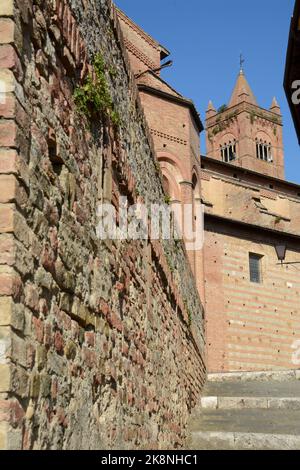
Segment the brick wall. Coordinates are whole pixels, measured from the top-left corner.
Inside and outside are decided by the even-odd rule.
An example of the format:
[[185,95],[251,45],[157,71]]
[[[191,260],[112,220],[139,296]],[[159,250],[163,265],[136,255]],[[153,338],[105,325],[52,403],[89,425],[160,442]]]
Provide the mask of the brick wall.
[[121,10],[117,10],[117,14],[120,22],[126,47],[134,73],[138,74],[147,69],[156,69],[160,67],[161,51],[161,46],[151,37],[146,33],[137,25],[132,22]]
[[[205,377],[202,308],[183,246],[166,242],[100,242],[96,236],[96,208],[99,201],[109,199],[116,202],[120,193],[127,195],[132,203],[140,199],[150,202],[164,201],[164,196],[160,177],[155,161],[152,140],[143,114],[115,13],[109,0],[55,0],[41,1],[0,0],[0,78],[5,84],[5,102],[0,108],[0,448],[22,449],[178,448],[184,444],[188,415],[198,399]],[[73,98],[74,87],[81,83],[99,49],[107,65],[107,79],[112,97],[121,119],[118,133],[107,123],[90,126],[85,118],[78,115]]]
[[205,201],[211,205],[206,208],[206,212],[226,218],[244,222],[263,227],[272,229],[282,233],[282,239],[289,233],[299,236],[300,220],[300,187],[298,186],[286,183],[280,187],[277,180],[259,178],[259,174],[246,174],[231,165],[224,165],[210,166],[209,162],[203,159],[202,180],[202,191]]
[[[282,118],[280,114],[267,110],[246,102],[242,102],[234,106],[229,107],[224,113],[208,117],[206,124],[207,132],[206,138],[207,156],[222,160],[220,146],[222,146],[230,141],[236,140],[236,159],[231,162],[231,164],[277,178],[284,179],[284,160],[283,141]],[[256,153],[256,138],[260,139],[264,142],[271,143],[273,162],[268,162],[258,159]]]
[[[287,238],[277,237],[252,229],[244,229],[225,223],[217,222],[212,220],[206,222],[205,248],[206,309],[207,331],[208,367],[210,372],[290,369],[299,367],[298,355],[300,334],[300,310],[299,306],[300,286],[298,265],[279,266],[274,247],[276,243],[285,240],[288,244],[288,253],[286,261],[300,261],[299,241],[291,242]],[[249,252],[262,256],[261,266],[262,282],[258,284],[250,282],[249,265]]]

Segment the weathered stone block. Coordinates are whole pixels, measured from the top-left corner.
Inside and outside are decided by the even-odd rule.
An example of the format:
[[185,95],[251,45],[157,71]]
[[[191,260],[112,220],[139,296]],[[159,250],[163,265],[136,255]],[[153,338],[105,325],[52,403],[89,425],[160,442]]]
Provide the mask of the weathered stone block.
[[23,435],[21,427],[16,428],[10,427],[8,431],[7,438],[7,450],[13,450],[11,451],[17,450],[21,450],[22,448]]
[[33,326],[36,340],[40,343],[43,343],[44,337],[44,323],[42,319],[38,318],[37,318],[33,316],[32,319]]
[[30,397],[32,398],[36,398],[39,396],[40,390],[40,375],[37,373],[33,373],[30,380]]
[[[16,115],[16,104],[15,97],[11,94],[7,94],[6,91],[2,91],[2,93],[6,93],[4,96],[4,100],[2,94],[2,100],[0,100],[0,118],[10,119],[14,119]],[[3,83],[2,86],[3,88]]]
[[10,69],[14,67],[15,63],[15,51],[12,46],[8,45],[0,45],[0,62],[1,68],[5,68]]
[[28,198],[25,190],[19,183],[14,175],[0,175],[0,203],[9,203],[15,201],[20,207],[24,207]]
[[201,400],[201,407],[204,409],[217,409],[218,407],[218,397],[202,397]]
[[8,150],[0,149],[0,174],[4,174],[15,173],[17,172],[17,154],[15,150]]
[[14,206],[12,205],[1,205],[0,203],[0,233],[4,233],[13,232],[14,228]]
[[14,38],[15,24],[11,19],[5,18],[0,18],[0,44],[7,44],[12,43],[14,42]]
[[21,280],[18,274],[11,268],[7,266],[0,266],[0,295],[9,296],[13,296],[14,298],[18,298],[20,294],[22,289],[22,285]]
[[0,421],[0,450],[6,450],[8,449],[8,445],[7,441],[8,437],[8,430],[9,426],[7,422],[2,421],[1,423]]
[[17,127],[14,121],[13,120],[7,121],[1,121],[0,124],[0,146],[7,147],[17,147]]
[[12,334],[11,329],[9,326],[1,326],[0,329],[0,364],[5,364],[9,362],[9,358],[11,358],[12,354],[12,343],[11,338]]
[[0,67],[5,69],[9,69],[13,71],[18,81],[23,79],[23,73],[22,66],[15,50],[12,45],[8,44],[3,44],[5,45],[0,45]]
[[70,312],[72,308],[73,298],[70,294],[64,293],[62,293],[60,297],[60,303],[59,305],[61,310],[62,310],[68,313],[69,312]]
[[[1,88],[2,86],[1,92],[7,94],[14,92],[16,88],[16,80],[14,76],[12,71],[7,69],[0,69],[0,74]],[[2,106],[5,105],[5,99],[4,102],[0,103]]]
[[76,344],[72,341],[67,341],[64,350],[64,352],[68,360],[69,359],[74,360],[76,356],[76,353],[77,349]]
[[4,16],[11,17],[14,15],[14,4],[13,0],[1,0],[0,9],[0,16]]
[[64,358],[56,353],[56,352],[49,351],[48,354],[47,363],[47,367],[48,371],[53,373],[60,377],[65,373],[65,366],[66,366]]
[[10,392],[11,390],[11,375],[10,364],[0,364],[0,393],[6,392]]
[[31,284],[31,283],[26,285],[24,290],[25,296],[25,305],[27,306],[31,309],[36,312],[39,312],[39,291],[38,287],[34,284]]
[[14,304],[12,297],[0,297],[0,326],[12,326],[15,330],[22,331],[24,326],[24,315],[23,310],[21,305]]
[[54,344],[55,348],[58,353],[62,353],[64,348],[64,342],[62,334],[58,331],[56,331],[54,335]]
[[89,310],[83,305],[79,299],[75,299],[73,303],[71,312],[73,316],[83,322],[86,322],[86,320],[89,314]]
[[45,347],[45,346],[39,344],[36,349],[36,358],[37,366],[39,371],[45,368],[47,357],[47,351]]
[[50,396],[51,392],[51,386],[52,382],[51,378],[52,377],[47,374],[42,374],[40,380],[40,386],[41,396],[45,398]]
[[17,365],[11,364],[11,391],[15,394],[22,398],[27,397],[29,392],[28,387],[28,374],[26,370],[24,368]]
[[7,326],[11,324],[12,314],[13,303],[11,297],[0,297],[0,325],[3,326]]
[[52,277],[50,273],[49,273],[42,267],[41,267],[36,271],[35,276],[35,280],[36,284],[40,286],[45,288],[50,291],[54,286],[54,282]]
[[16,195],[16,189],[17,183],[15,177],[12,175],[0,175],[0,203],[13,202],[14,199]]

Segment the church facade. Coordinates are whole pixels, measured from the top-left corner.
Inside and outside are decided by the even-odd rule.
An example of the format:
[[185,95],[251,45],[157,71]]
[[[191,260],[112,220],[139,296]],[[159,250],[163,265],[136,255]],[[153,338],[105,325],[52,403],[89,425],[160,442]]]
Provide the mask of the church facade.
[[[136,78],[142,103],[151,132],[167,191],[173,203],[195,203],[200,200],[204,209],[205,227],[204,245],[202,250],[188,254],[200,296],[205,308],[208,372],[216,372],[291,369],[299,367],[300,313],[300,282],[297,264],[300,260],[300,186],[285,181],[281,110],[275,97],[268,110],[260,107],[242,69],[239,74],[229,103],[217,111],[210,100],[206,114],[206,156],[201,156],[199,134],[203,129],[199,116],[192,102],[182,96],[160,77],[161,60],[168,56],[169,52],[129,19],[122,11],[118,12],[125,43]],[[279,262],[276,249],[284,246],[286,256],[283,263]]]

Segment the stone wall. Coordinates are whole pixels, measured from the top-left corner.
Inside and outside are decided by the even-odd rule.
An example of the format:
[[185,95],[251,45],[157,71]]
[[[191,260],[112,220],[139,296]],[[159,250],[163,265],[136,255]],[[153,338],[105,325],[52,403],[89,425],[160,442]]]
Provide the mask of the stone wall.
[[[128,61],[114,9],[109,0],[0,0],[0,81],[5,84],[5,99],[0,108],[0,448],[23,449],[178,448],[184,445],[188,415],[197,401],[205,379],[203,311],[183,246],[177,243],[147,241],[101,242],[96,237],[96,209],[99,201],[111,200],[116,206],[119,194],[127,196],[132,203],[142,200],[148,203],[165,200],[151,140]],[[74,88],[82,84],[98,51],[106,63],[106,80],[121,123],[117,129],[105,119],[92,123],[79,114],[74,103]]]

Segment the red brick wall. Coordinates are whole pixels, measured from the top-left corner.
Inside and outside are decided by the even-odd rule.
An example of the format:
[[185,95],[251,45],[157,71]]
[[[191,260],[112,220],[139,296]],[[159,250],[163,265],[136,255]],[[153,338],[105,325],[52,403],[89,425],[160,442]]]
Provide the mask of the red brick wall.
[[[206,313],[207,329],[208,368],[210,372],[249,370],[287,369],[298,368],[299,364],[294,362],[295,352],[295,341],[299,340],[300,331],[299,310],[300,283],[296,266],[279,266],[274,247],[279,239],[273,239],[255,231],[247,231],[211,221],[206,223],[205,246]],[[250,283],[249,265],[249,253],[262,255],[262,284]],[[289,246],[287,261],[300,261],[300,250],[296,243]]]
[[[206,123],[207,133],[206,143],[207,149],[207,156],[221,160],[220,145],[226,144],[234,139],[237,141],[237,159],[231,162],[234,165],[274,177],[284,179],[284,158],[282,128],[282,118],[280,114],[276,114],[253,105],[244,102],[230,108],[224,112],[208,118]],[[272,152],[273,162],[266,162],[257,158],[256,153],[256,138],[261,138],[272,145]]]

